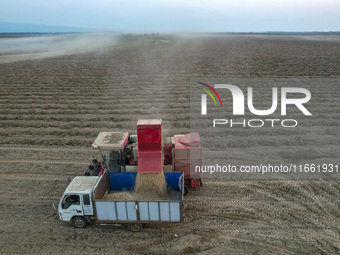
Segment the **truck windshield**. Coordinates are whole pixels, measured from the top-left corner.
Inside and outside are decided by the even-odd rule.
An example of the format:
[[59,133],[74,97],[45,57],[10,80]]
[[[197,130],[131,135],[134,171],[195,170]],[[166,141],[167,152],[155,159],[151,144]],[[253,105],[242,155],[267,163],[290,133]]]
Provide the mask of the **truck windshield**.
[[62,209],[66,209],[70,207],[72,205],[80,205],[80,199],[79,195],[66,195],[63,200],[62,205]]

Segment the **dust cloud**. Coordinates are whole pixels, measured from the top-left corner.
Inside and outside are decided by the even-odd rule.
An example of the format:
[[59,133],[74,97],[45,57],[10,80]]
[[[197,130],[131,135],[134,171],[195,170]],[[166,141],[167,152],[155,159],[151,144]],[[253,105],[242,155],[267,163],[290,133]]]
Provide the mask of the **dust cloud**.
[[33,59],[52,57],[67,54],[76,53],[100,49],[101,48],[110,47],[115,45],[119,39],[119,35],[106,33],[89,33],[87,34],[69,34],[39,35],[20,37],[12,37],[0,38],[0,63],[5,63]]

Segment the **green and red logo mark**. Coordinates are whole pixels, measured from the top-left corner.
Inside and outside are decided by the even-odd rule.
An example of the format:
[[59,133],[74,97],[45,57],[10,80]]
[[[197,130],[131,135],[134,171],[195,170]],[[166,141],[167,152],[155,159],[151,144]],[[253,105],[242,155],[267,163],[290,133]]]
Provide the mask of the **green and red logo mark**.
[[[217,97],[219,101],[221,106],[222,106],[222,101],[219,95],[215,89],[211,86],[205,83],[200,82],[196,82],[206,87],[212,91]],[[206,115],[207,101],[206,97],[207,98],[206,94],[202,94],[201,96],[202,104],[202,115]],[[217,106],[217,103],[214,97],[210,91],[206,89],[200,87],[196,87],[199,89],[205,92],[211,97],[214,102],[215,106]]]

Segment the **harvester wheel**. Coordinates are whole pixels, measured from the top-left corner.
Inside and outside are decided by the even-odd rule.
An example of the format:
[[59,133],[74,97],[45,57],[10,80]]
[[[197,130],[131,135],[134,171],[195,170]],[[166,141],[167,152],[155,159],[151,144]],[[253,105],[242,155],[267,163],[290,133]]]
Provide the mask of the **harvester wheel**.
[[186,196],[188,194],[189,190],[188,186],[186,185],[188,184],[184,184],[184,188],[183,195]]
[[76,228],[85,228],[87,226],[87,222],[85,218],[83,217],[74,217],[72,220],[72,225]]
[[133,232],[140,232],[143,228],[142,224],[140,223],[129,223],[128,225],[128,229]]

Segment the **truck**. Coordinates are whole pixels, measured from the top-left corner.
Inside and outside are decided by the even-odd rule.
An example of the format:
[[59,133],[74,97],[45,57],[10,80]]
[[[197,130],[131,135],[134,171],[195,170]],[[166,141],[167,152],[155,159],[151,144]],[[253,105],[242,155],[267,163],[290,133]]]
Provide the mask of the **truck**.
[[121,192],[128,193],[133,192],[137,173],[128,173],[110,172],[106,170],[101,176],[78,176],[73,179],[66,189],[59,203],[58,208],[59,217],[62,221],[71,222],[75,228],[84,228],[88,225],[127,224],[130,231],[137,232],[142,231],[144,223],[156,223],[161,222],[178,223],[183,221],[183,202],[184,176],[182,172],[174,172],[164,173],[166,182],[167,190],[166,198],[162,200],[106,200],[102,198],[109,193],[116,192]]

